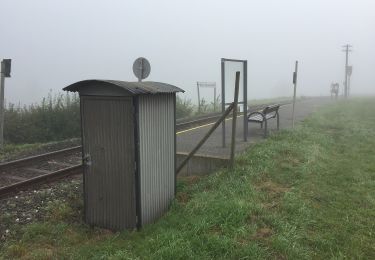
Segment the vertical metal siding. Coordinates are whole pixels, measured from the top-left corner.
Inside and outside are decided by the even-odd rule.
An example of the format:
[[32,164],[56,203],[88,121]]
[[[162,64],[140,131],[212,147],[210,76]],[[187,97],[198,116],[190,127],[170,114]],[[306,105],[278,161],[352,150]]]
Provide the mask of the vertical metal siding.
[[174,105],[175,94],[160,94],[156,95],[139,96],[139,145],[140,161],[141,215],[142,225],[153,222],[168,210],[170,203],[174,196],[175,190],[175,124],[174,120],[175,116]]
[[90,153],[91,159],[91,166],[86,166],[84,171],[85,177],[85,215],[86,221],[90,224],[116,230],[128,228],[135,228],[136,224],[135,195],[135,180],[134,173],[135,165],[134,140],[133,103],[131,98],[82,97],[82,106],[83,148],[84,152],[83,156]]

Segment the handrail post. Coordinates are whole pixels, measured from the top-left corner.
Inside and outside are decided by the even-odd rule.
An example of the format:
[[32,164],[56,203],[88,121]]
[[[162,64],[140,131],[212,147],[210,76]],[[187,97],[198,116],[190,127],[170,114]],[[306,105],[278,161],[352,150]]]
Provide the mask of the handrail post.
[[236,126],[238,106],[238,97],[239,87],[240,73],[238,70],[236,73],[235,85],[234,102],[233,112],[232,129],[231,151],[230,164],[231,168],[233,168],[234,164],[235,146],[236,139],[235,141],[236,135]]

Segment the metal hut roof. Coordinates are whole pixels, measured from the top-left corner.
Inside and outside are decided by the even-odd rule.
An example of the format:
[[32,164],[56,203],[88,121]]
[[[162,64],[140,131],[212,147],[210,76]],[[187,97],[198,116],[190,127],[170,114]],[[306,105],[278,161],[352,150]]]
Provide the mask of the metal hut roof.
[[165,83],[148,81],[144,82],[132,82],[112,80],[104,80],[95,79],[91,80],[85,80],[74,83],[62,89],[64,90],[73,92],[80,91],[80,89],[92,85],[108,85],[128,91],[133,95],[149,94],[168,93],[184,92],[185,91],[173,85],[167,84]]

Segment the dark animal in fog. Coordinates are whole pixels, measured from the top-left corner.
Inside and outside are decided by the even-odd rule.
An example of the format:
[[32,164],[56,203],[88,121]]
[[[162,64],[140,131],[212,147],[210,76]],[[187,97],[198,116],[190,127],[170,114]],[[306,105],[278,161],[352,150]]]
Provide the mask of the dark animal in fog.
[[330,88],[331,96],[331,100],[334,96],[336,100],[338,98],[339,90],[339,83],[331,83],[331,90]]

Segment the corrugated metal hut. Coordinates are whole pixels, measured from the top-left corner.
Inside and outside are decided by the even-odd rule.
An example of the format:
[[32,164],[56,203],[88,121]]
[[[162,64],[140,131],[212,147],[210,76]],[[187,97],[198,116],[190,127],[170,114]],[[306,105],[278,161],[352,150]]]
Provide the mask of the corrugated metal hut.
[[67,91],[79,92],[81,104],[81,115],[84,174],[84,201],[85,219],[88,224],[116,230],[138,228],[145,224],[153,222],[167,210],[175,193],[176,143],[175,130],[176,92],[184,92],[179,88],[168,84],[157,82],[131,82],[107,80],[84,80],[63,88]]

